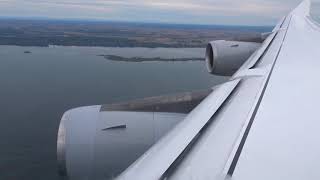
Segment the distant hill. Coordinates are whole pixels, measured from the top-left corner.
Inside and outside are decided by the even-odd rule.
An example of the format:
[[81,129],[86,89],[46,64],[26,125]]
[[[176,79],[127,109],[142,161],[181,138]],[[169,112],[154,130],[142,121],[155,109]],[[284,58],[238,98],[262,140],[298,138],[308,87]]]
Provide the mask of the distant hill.
[[205,47],[208,41],[220,39],[246,41],[260,41],[260,33],[272,30],[272,27],[237,26],[205,25],[166,24],[150,23],[138,23],[87,21],[71,21],[49,20],[30,20],[8,19],[0,19],[0,45],[36,46],[62,45],[63,46],[91,46],[114,47],[201,47]]

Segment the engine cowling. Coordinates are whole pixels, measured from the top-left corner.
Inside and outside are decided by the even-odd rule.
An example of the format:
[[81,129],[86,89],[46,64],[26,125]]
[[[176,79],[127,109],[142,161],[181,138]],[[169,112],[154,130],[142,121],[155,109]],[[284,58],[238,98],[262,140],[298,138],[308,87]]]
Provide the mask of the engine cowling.
[[183,93],[178,94],[146,98],[127,102],[104,105],[81,107],[67,111],[62,117],[59,128],[57,142],[57,155],[59,171],[60,175],[65,179],[72,180],[90,180],[113,179],[124,170],[178,123],[211,92],[213,90],[208,90]]
[[254,52],[260,47],[261,43],[251,42],[245,42],[231,41],[219,40],[217,41],[212,41],[207,45],[205,58],[206,62],[206,66],[209,73],[217,75],[226,76],[230,76],[234,74],[240,67],[251,55]]
[[176,124],[183,119],[186,115],[177,113],[143,112],[101,111],[101,106],[92,106],[88,107],[84,107],[71,110],[65,113],[60,124],[58,138],[58,155],[59,171],[61,176],[65,177],[69,180],[89,180],[112,179],[120,173],[132,163],[150,147],[162,136]]

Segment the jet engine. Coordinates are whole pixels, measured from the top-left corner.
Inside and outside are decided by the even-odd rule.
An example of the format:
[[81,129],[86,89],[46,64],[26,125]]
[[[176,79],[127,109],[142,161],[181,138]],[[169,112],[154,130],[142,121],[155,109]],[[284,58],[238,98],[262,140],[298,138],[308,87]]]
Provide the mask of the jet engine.
[[212,41],[207,45],[205,59],[208,72],[212,74],[224,76],[229,76],[233,75],[250,56],[254,52],[260,47],[261,43],[251,42],[245,42],[231,41],[220,40],[216,41]]
[[204,91],[190,92],[167,96],[152,97],[123,103],[82,107],[70,110],[63,114],[59,127],[57,145],[57,155],[60,175],[69,180],[90,180],[113,179],[130,165],[173,127],[183,119],[196,106],[213,90],[206,90]]

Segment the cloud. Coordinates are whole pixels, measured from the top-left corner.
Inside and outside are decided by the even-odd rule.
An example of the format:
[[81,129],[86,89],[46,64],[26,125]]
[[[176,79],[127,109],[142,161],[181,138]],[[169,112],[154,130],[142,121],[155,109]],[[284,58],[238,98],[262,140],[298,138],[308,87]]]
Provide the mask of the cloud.
[[186,23],[209,24],[247,24],[251,25],[272,24],[276,23],[277,19],[285,15],[301,1],[299,0],[212,0],[0,0],[0,16],[36,17],[61,18],[96,19],[130,21],[164,22],[175,23]]

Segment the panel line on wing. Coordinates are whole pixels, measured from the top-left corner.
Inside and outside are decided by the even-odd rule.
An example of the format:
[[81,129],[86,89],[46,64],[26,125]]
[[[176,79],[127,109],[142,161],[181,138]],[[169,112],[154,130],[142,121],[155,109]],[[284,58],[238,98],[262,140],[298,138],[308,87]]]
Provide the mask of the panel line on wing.
[[[178,161],[180,155],[192,144],[199,134],[199,133],[206,125],[212,121],[211,117],[217,112],[223,103],[229,99],[230,95],[236,88],[240,82],[240,79],[227,82],[220,86],[213,92],[202,102],[182,121],[177,125],[165,136],[161,139],[144,154],[129,167],[117,178],[118,180],[123,179],[123,180],[130,179],[157,179],[161,178],[170,167],[173,164]],[[152,166],[156,164],[158,166]]]
[[271,69],[264,86],[261,94],[258,100],[258,102],[254,109],[252,116],[251,116],[248,124],[242,137],[239,145],[236,152],[234,157],[228,170],[227,175],[232,176],[236,167],[242,151],[248,136],[255,118],[258,111],[263,98],[268,85],[273,71],[278,58],[280,53],[288,31],[292,16],[290,16],[289,22],[287,27],[286,32],[283,38],[283,40],[277,53],[277,55],[274,61]]
[[279,32],[279,31],[283,30],[282,27],[285,21],[285,19],[284,19],[281,24],[279,28],[277,28],[275,32],[273,33],[275,33],[272,37],[271,41],[270,42],[267,46],[264,51],[260,56],[249,68],[250,69],[255,69],[259,63],[260,63],[262,58],[264,57],[265,53],[269,50],[271,45],[274,41]]
[[216,111],[209,120],[208,123],[203,126],[203,127],[190,143],[188,144],[184,150],[177,158],[168,168],[163,174],[161,178],[160,178],[161,180],[163,179],[165,180],[169,174],[174,171],[175,167],[179,166],[183,159],[193,147],[197,144],[197,140],[201,138],[201,137],[209,126],[213,123],[215,118],[219,113],[224,106],[224,105],[228,103],[228,101],[233,95],[236,91],[238,87],[239,87],[241,83],[241,79],[239,79],[239,82],[225,100]]
[[[286,19],[286,17],[283,17],[280,22],[276,25],[271,34],[272,35],[269,35],[262,45],[260,49],[259,49],[248,59],[247,63],[244,64],[245,69],[254,69],[264,55],[267,50],[268,50],[270,46],[273,42],[279,31],[283,25]],[[238,74],[239,73],[236,73],[236,77]],[[242,69],[244,68],[240,68],[240,70]]]

